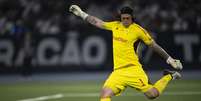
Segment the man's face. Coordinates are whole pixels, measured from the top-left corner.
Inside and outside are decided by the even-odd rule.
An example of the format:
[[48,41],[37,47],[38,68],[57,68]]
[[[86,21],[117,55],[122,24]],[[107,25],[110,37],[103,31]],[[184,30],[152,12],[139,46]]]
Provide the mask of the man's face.
[[129,14],[121,14],[121,20],[122,24],[126,27],[130,27],[128,26],[132,24],[132,16]]

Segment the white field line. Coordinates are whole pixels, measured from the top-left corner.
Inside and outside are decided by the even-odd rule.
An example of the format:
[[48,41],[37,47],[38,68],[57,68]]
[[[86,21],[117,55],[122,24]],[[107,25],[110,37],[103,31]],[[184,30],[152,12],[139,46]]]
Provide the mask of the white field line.
[[[171,96],[184,95],[190,95],[188,96],[195,95],[201,95],[201,91],[185,91],[183,92],[165,92],[160,95],[163,96],[170,96],[173,95]],[[145,96],[141,93],[126,93],[128,94],[124,94],[123,96]]]
[[[58,94],[46,96],[42,96],[34,98],[31,98],[19,100],[16,101],[43,101],[51,99],[57,99],[65,97],[74,97],[72,98],[77,97],[99,97],[100,94],[98,93],[66,93],[62,94]],[[168,96],[173,95],[171,96],[184,95],[201,95],[201,91],[186,91],[182,92],[166,92],[161,95],[164,96]],[[145,96],[141,93],[125,93],[127,94],[123,94],[122,96]]]
[[[201,91],[185,91],[183,92],[164,92],[164,95],[201,95]],[[163,94],[162,93],[162,95],[163,95]]]
[[[99,97],[100,93],[77,93],[73,94],[69,93],[65,93],[64,95],[63,93],[64,97]],[[201,91],[196,91],[198,92],[192,91],[185,91],[183,92],[165,92],[161,95],[167,95],[165,96],[174,95],[201,95]],[[141,93],[124,93],[126,94],[122,94],[122,96],[145,96]]]
[[43,96],[32,98],[25,99],[19,100],[16,101],[43,101],[51,99],[58,99],[64,97],[63,94],[54,94],[56,95]]

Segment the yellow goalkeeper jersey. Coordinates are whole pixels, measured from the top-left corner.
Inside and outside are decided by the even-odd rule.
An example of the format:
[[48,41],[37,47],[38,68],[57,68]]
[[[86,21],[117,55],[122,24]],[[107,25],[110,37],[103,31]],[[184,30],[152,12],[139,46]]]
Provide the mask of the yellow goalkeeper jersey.
[[140,26],[139,25],[134,23],[132,24],[127,28],[123,26],[121,22],[117,21],[112,21],[114,22],[105,22],[103,25],[105,29],[110,30],[112,31],[113,35],[113,54],[114,70],[122,68],[130,67],[131,66],[140,65],[139,60],[138,62],[138,57],[134,49],[134,43],[138,41],[138,40],[142,40],[144,43],[148,45],[152,43],[153,40],[146,30],[145,30]]

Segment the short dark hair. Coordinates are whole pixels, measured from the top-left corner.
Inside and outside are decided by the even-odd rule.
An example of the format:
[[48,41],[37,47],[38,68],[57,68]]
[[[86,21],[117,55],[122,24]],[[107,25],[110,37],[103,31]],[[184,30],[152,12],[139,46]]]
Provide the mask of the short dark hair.
[[120,19],[122,13],[123,14],[128,14],[132,16],[132,21],[134,22],[135,21],[134,16],[133,12],[134,14],[134,12],[132,8],[128,6],[126,6],[120,9],[120,11],[119,18],[121,22],[121,17]]
[[121,7],[120,14],[128,14],[132,16],[133,18],[133,9],[131,7],[127,6],[126,6],[122,8]]

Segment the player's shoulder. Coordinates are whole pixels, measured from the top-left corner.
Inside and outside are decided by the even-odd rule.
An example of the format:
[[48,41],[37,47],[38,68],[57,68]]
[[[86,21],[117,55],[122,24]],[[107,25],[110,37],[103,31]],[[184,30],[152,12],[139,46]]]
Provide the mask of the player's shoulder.
[[146,30],[140,25],[136,23],[134,23],[133,22],[132,27],[135,31],[143,32],[141,31],[146,32]]
[[133,23],[133,25],[135,28],[135,30],[141,33],[149,34],[152,38],[153,36],[151,33],[151,32],[148,31],[138,24],[137,23]]
[[144,29],[139,25],[140,24],[134,23],[133,22],[132,27],[139,29]]

